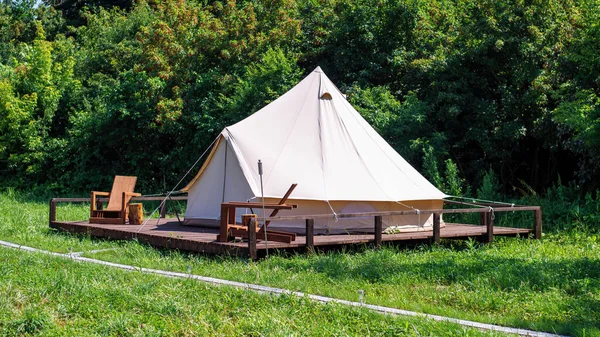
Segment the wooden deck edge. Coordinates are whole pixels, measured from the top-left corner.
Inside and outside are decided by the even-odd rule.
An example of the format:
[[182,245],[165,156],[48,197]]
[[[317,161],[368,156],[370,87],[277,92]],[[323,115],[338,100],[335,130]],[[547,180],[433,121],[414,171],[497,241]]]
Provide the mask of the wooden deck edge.
[[[171,236],[164,236],[125,230],[91,226],[85,223],[77,222],[54,221],[50,223],[50,227],[71,233],[87,235],[92,237],[113,240],[135,240],[159,248],[175,249],[189,252],[246,257],[250,254],[247,243],[218,242],[216,241],[204,242],[186,238],[179,235]],[[313,247],[322,249],[337,248],[344,246],[369,245],[377,245],[377,241],[374,235],[364,234],[355,236],[341,237],[334,241],[324,240],[314,240]],[[432,241],[433,231],[396,234],[383,234],[380,239],[382,243],[409,244]],[[485,227],[465,224],[450,224],[457,226],[464,226],[472,229],[476,226],[480,231],[468,233],[457,231],[441,231],[440,235],[441,239],[467,239],[472,238],[481,240],[487,235]],[[534,234],[534,229],[503,227],[494,227],[494,236],[501,236],[514,237],[518,236],[527,237]],[[306,249],[306,242],[294,242],[287,244],[269,242],[269,248],[273,250],[292,251],[300,251]],[[261,251],[261,257],[266,249],[264,241],[260,241],[256,247],[257,251]]]
[[215,242],[201,242],[178,237],[167,237],[124,231],[116,229],[111,229],[85,226],[67,222],[52,222],[50,227],[71,233],[88,235],[96,238],[100,238],[112,240],[135,240],[159,248],[175,249],[184,251],[200,253],[217,254],[243,257],[248,255],[248,248],[224,244],[219,244]]

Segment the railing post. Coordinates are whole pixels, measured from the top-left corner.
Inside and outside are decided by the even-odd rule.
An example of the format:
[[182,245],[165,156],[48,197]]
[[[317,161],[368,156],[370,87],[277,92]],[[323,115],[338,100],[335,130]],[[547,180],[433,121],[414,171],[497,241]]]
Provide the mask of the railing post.
[[382,240],[382,216],[375,216],[374,219],[374,231],[375,246],[378,250],[381,246]]
[[257,250],[256,243],[257,245],[256,224],[257,226],[256,218],[252,217],[248,223],[248,249],[249,257],[252,261],[257,259]]
[[480,224],[483,228],[484,226],[485,231],[481,236],[477,238],[478,241],[483,243],[488,241],[488,236],[487,238],[488,222],[488,215],[489,209],[481,209],[481,212],[479,213],[480,217]]
[[440,242],[440,218],[441,218],[439,213],[433,213],[433,233],[432,240],[434,244],[439,244]]
[[312,253],[314,250],[314,219],[307,219],[305,220],[306,226],[306,248],[309,253]]
[[167,199],[164,199],[160,208],[160,218],[165,218],[166,216],[166,207]]
[[479,213],[480,215],[480,225],[483,226],[487,226],[487,212],[483,212]]
[[535,210],[534,213],[534,238],[537,239],[541,239],[542,235],[542,211],[540,207],[539,209]]
[[49,227],[51,228],[55,228],[53,227],[55,220],[56,222],[56,202],[55,198],[52,198],[50,201],[49,216]]
[[493,231],[494,223],[493,212],[491,211],[486,213],[485,213],[487,218],[486,221],[486,229],[485,242],[489,243],[493,242]]
[[220,229],[220,233],[217,239],[217,241],[222,242],[226,242],[228,241],[229,223],[228,224],[229,216],[229,206],[225,204],[221,204],[221,210]]

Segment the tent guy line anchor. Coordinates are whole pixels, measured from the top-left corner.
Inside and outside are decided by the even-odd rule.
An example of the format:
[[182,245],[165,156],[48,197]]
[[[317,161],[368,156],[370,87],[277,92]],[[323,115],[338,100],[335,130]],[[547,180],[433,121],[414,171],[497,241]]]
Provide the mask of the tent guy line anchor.
[[339,299],[284,289],[221,279],[196,275],[190,273],[180,272],[173,272],[115,263],[73,255],[52,252],[0,240],[0,245],[9,248],[48,255],[63,258],[71,259],[76,261],[102,265],[129,271],[133,271],[173,278],[188,279],[193,279],[198,281],[216,286],[229,286],[264,294],[279,295],[289,295],[293,296],[304,297],[316,302],[327,303],[334,303],[354,307],[363,307],[379,313],[397,316],[406,316],[430,319],[436,321],[453,323],[482,330],[494,331],[523,336],[542,337],[568,337],[563,335],[517,328],[513,328],[492,324],[476,322],[437,315],[427,314],[406,310]]
[[258,170],[260,178],[261,195],[262,205],[263,225],[264,229],[264,233],[266,250],[266,256],[268,257],[269,253],[268,252],[268,245],[267,228],[265,209],[264,191],[263,184],[263,165],[261,160],[259,158],[258,163]]

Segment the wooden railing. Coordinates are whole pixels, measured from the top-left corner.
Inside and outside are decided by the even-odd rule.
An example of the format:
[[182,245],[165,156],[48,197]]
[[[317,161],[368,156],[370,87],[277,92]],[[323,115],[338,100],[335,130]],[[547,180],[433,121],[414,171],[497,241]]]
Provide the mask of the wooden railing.
[[[535,239],[541,239],[542,233],[542,212],[540,206],[512,206],[492,207],[498,205],[492,204],[468,203],[472,205],[484,206],[479,208],[447,209],[415,210],[375,212],[348,213],[336,214],[337,219],[364,217],[374,217],[374,243],[377,248],[381,247],[382,241],[382,224],[383,216],[404,215],[433,215],[433,228],[431,241],[434,243],[440,243],[440,220],[442,214],[480,213],[480,224],[486,227],[486,231],[484,236],[483,241],[488,243],[493,241],[494,219],[493,214],[501,212],[530,211],[534,212],[533,234]],[[332,219],[333,214],[318,214],[316,215],[281,216],[266,218],[267,221],[276,221],[305,220],[306,232],[306,246],[308,250],[314,249],[314,219]],[[446,203],[455,205],[465,203],[443,201]]]
[[[452,205],[476,205],[480,208],[442,209],[390,211],[380,212],[342,213],[336,215],[338,219],[342,219],[362,217],[373,217],[374,231],[374,243],[377,248],[381,247],[382,239],[383,216],[402,215],[433,215],[433,227],[431,243],[440,243],[440,220],[442,214],[480,213],[480,224],[487,228],[483,237],[484,242],[493,242],[494,218],[492,213],[523,211],[530,211],[534,212],[533,235],[534,239],[541,239],[542,233],[542,211],[540,206],[502,206],[498,208],[496,204],[474,203],[465,203],[445,200],[444,203]],[[332,219],[332,214],[317,214],[311,215],[278,216],[266,218],[267,221],[305,220],[306,234],[306,248],[310,251],[314,250],[314,220],[319,219]],[[91,202],[90,198],[52,198],[50,202],[49,222],[51,228],[56,220],[56,204],[60,202]],[[257,224],[255,219],[248,223],[248,246],[250,258],[256,258],[257,254],[256,245],[257,237],[255,232]],[[164,197],[142,197],[134,197],[131,201],[163,201]],[[161,206],[160,217],[165,218],[166,202]],[[187,200],[187,196],[178,196],[169,198],[173,200]],[[107,201],[105,197],[102,201]]]
[[[49,217],[49,223],[50,227],[53,227],[53,223],[56,222],[56,207],[57,203],[90,203],[92,198],[53,198],[50,200]],[[169,200],[187,200],[187,196],[173,196],[168,199],[163,204],[160,210],[160,217],[163,218],[166,216],[166,205]],[[165,197],[157,196],[150,197],[148,196],[144,196],[140,197],[135,197],[130,200],[139,202],[146,201],[161,201],[165,200]],[[109,198],[100,198],[96,199],[103,202],[107,202]]]

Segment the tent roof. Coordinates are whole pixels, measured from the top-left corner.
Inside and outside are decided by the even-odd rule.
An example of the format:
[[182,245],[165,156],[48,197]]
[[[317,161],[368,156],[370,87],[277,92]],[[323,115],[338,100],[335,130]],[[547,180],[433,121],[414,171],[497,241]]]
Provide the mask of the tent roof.
[[[273,102],[245,119],[224,129],[221,134],[230,150],[235,152],[240,167],[253,193],[258,197],[261,193],[257,163],[259,159],[263,162],[264,173],[263,177],[265,197],[280,198],[293,182],[299,184],[290,198],[297,199],[332,200],[396,201],[440,199],[447,196],[428,181],[397,153],[360,115],[349,103],[345,97],[318,67],[293,88]],[[202,169],[184,190],[189,189],[202,175]]]

